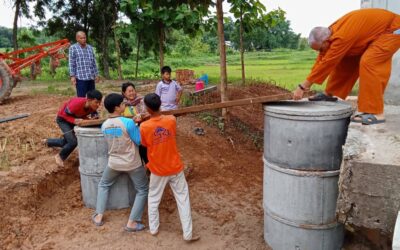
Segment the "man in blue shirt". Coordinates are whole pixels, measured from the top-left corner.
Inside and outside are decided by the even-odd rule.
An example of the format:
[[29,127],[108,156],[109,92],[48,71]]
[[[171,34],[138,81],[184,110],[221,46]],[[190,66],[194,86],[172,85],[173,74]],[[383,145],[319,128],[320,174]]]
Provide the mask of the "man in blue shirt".
[[86,97],[86,93],[91,90],[95,90],[95,82],[99,82],[98,71],[94,52],[93,47],[86,43],[86,34],[82,31],[78,31],[76,34],[77,43],[73,44],[69,49],[69,68],[71,81],[72,85],[76,86],[77,96],[80,97]]

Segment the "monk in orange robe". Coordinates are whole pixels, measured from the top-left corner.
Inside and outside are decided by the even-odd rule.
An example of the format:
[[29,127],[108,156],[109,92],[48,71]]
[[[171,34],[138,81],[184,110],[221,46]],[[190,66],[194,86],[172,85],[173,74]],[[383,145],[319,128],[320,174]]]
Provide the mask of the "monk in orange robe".
[[359,113],[352,117],[351,121],[361,123],[366,125],[384,122],[384,92],[390,76],[392,59],[393,54],[400,48],[400,15],[381,9],[360,9],[347,14],[332,24],[329,28],[317,27],[312,30],[309,37],[309,44],[311,48],[320,52],[311,71],[305,81],[301,83],[293,93],[293,98],[297,100],[302,98],[305,91],[309,90],[312,84],[322,84],[329,75],[329,78],[324,93],[317,94],[309,100],[335,101],[335,96],[345,99],[351,91],[355,83],[359,79],[358,109]]

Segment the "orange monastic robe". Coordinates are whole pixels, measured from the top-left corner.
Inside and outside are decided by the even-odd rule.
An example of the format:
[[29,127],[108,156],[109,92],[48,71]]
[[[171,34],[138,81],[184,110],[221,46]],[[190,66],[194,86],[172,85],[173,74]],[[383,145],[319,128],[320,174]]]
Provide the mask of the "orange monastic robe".
[[358,110],[361,112],[377,114],[383,113],[383,94],[390,76],[392,56],[400,47],[400,35],[392,34],[395,30],[400,29],[400,16],[387,10],[379,9],[362,9],[348,13],[330,26],[332,34],[328,41],[330,45],[327,51],[319,54],[310,74],[306,79],[313,83],[322,84],[329,74],[326,92],[344,99],[348,96],[358,78],[360,78],[359,85]]

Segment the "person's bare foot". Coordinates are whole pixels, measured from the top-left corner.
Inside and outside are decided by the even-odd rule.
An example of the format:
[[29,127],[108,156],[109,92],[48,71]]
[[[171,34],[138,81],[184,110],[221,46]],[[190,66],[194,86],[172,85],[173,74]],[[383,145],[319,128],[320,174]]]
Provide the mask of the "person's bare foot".
[[47,139],[43,139],[42,138],[41,143],[43,146],[48,146],[47,143]]
[[381,114],[375,114],[375,117],[379,120],[385,120],[385,117],[383,113]]
[[102,217],[104,217],[100,214],[97,214],[94,219],[97,223],[100,223],[102,221]]
[[55,157],[56,164],[60,167],[64,167],[64,163],[59,154],[58,153]]
[[189,242],[194,242],[200,240],[200,236],[198,235],[192,235],[191,239],[186,239],[188,240],[185,239],[186,242],[191,243]]

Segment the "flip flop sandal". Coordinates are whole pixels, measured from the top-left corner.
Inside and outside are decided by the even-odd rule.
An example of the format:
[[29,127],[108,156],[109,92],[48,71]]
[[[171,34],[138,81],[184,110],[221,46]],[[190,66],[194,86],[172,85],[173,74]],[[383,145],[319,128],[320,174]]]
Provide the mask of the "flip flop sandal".
[[309,101],[326,101],[335,102],[339,99],[337,97],[333,97],[333,96],[326,95],[323,93],[317,93],[317,94],[313,96],[308,98]]
[[93,214],[91,218],[92,218],[92,222],[98,227],[105,225],[104,224],[104,222],[103,221],[99,222],[97,222],[96,223],[95,218],[98,214],[96,213],[94,214]]
[[364,114],[364,117],[362,119],[362,125],[367,125],[380,124],[385,122],[385,119],[379,120],[377,119],[375,115],[371,114]]
[[[357,123],[362,123],[362,125],[370,125],[384,123],[385,121],[385,119],[381,120],[378,120],[374,114],[365,113],[361,113],[356,115],[351,118],[351,121]],[[356,118],[362,118],[360,119],[354,119]]]
[[136,232],[144,230],[146,228],[144,224],[140,223],[137,223],[135,227],[133,228],[125,226],[124,229],[125,231],[130,232]]

